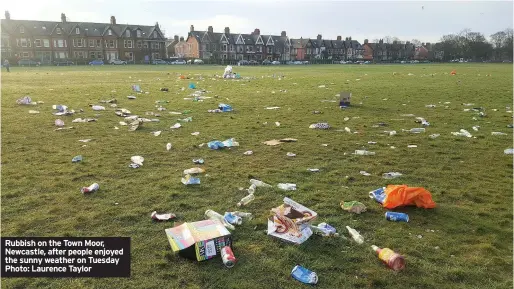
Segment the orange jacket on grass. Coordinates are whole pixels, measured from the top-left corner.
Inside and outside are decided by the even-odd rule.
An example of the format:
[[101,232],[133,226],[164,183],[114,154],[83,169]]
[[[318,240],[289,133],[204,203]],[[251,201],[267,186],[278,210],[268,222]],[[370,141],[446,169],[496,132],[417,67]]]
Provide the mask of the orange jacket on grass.
[[435,203],[432,199],[431,193],[427,190],[421,187],[409,187],[406,185],[388,185],[385,191],[386,196],[383,203],[383,207],[391,209],[401,206],[415,205],[415,206],[428,209],[437,207]]

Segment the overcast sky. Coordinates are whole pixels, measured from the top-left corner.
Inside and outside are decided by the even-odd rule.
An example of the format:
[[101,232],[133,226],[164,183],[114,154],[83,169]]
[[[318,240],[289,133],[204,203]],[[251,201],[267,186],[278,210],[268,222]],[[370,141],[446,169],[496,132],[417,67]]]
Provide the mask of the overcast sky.
[[222,32],[227,25],[233,33],[250,33],[256,28],[260,28],[261,34],[272,34],[279,35],[284,29],[289,37],[315,38],[318,34],[322,34],[324,39],[335,39],[339,34],[344,38],[350,36],[362,43],[365,38],[371,40],[387,36],[395,36],[403,40],[418,39],[423,42],[437,42],[443,34],[456,33],[466,28],[482,33],[486,36],[513,26],[513,1],[498,2],[488,1],[473,2],[469,1],[405,1],[401,2],[383,1],[307,1],[301,0],[273,1],[269,0],[207,1],[110,0],[90,0],[86,1],[66,0],[26,0],[20,1],[4,0],[2,7],[10,11],[12,19],[59,21],[61,13],[65,13],[70,21],[85,22],[108,22],[111,15],[115,16],[118,23],[152,25],[158,22],[169,38],[176,34],[187,37],[190,25],[194,25],[196,30],[206,30],[209,25],[213,26],[215,31]]

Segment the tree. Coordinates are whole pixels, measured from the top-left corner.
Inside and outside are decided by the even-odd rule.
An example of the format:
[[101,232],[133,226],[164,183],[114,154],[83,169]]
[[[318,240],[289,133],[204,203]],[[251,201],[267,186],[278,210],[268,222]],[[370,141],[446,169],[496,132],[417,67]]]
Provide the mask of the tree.
[[395,41],[399,42],[401,41],[398,37],[390,36],[385,36],[383,39],[384,43],[392,44]]
[[420,44],[422,44],[420,40],[416,39],[412,39],[411,42],[412,44],[416,46],[417,47],[422,45]]

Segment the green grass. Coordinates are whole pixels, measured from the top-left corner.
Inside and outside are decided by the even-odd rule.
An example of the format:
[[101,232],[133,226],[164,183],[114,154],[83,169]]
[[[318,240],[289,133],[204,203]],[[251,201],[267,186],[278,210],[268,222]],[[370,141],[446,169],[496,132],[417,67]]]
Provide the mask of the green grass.
[[[506,106],[512,107],[513,66],[476,64],[435,65],[362,65],[235,67],[237,73],[257,79],[236,81],[211,80],[212,75],[223,73],[223,67],[167,66],[12,68],[10,73],[2,73],[2,172],[2,236],[130,236],[132,240],[132,276],[128,278],[2,278],[2,288],[297,288],[303,286],[289,276],[293,265],[300,264],[318,273],[320,288],[512,288],[513,210],[513,169],[512,156],[503,154],[504,149],[512,147],[512,113],[507,112]],[[247,208],[257,217],[233,231],[234,252],[239,262],[233,269],[226,269],[219,258],[199,263],[174,256],[164,233],[173,223],[155,223],[150,220],[151,211],[173,212],[183,221],[200,221],[206,208],[221,212],[236,210],[235,204],[245,195],[237,188],[248,187],[250,175],[272,184],[289,182],[298,184],[297,192],[285,192],[278,189],[257,189],[256,198]],[[362,233],[366,241],[364,245],[339,239],[327,239],[314,236],[300,246],[289,245],[264,235],[269,210],[280,204],[285,195],[318,212],[318,222],[327,222],[347,236],[344,225],[350,225]],[[367,196],[369,191],[391,183],[423,187],[431,192],[438,208],[431,210],[410,207],[396,210],[410,214],[410,223],[387,222],[384,217],[385,210]],[[170,100],[158,122],[146,124],[136,132],[128,132],[113,111],[94,112],[88,105],[116,97],[120,106],[142,116],[148,111],[156,112],[155,100]],[[369,248],[371,244],[389,248],[406,255],[407,269],[399,274],[387,269]],[[207,174],[201,176],[202,185],[187,187],[179,182],[183,170],[194,166],[191,159],[204,157]],[[52,104],[65,104],[84,113],[61,118],[75,130],[55,131]],[[182,100],[193,91],[186,88],[190,80],[177,80],[177,73],[191,74],[198,87],[220,97],[198,102]],[[240,146],[229,150],[215,151],[198,145],[215,139],[224,140],[231,137],[240,142]],[[367,206],[368,212],[352,216],[338,207],[341,200],[359,200]],[[425,134],[408,134],[400,130],[418,127],[413,117],[402,117],[402,113],[425,117],[431,124]],[[352,109],[340,110],[337,104],[321,100],[336,100],[341,89],[353,92]],[[168,129],[179,117],[167,112],[192,110],[193,121],[174,131]],[[215,108],[219,102],[230,103],[236,110],[232,113],[209,114],[206,110]],[[284,137],[298,138],[298,142],[269,147],[261,142]],[[45,103],[37,106],[19,106],[14,101],[25,95]],[[94,182],[100,183],[100,191],[84,197],[78,189]],[[137,95],[136,101],[127,99],[135,82],[151,94]],[[128,168],[132,154],[145,157],[144,167],[137,169]],[[326,131],[308,129],[309,124],[327,121],[333,128]],[[390,181],[382,178],[382,172],[400,171],[404,177]],[[72,123],[72,119],[97,115],[98,123]],[[450,134],[462,128],[469,130],[476,138],[455,137]],[[376,156],[353,156],[352,151],[364,148],[375,151]],[[487,117],[481,118],[475,112],[462,110],[473,107],[486,107]],[[85,157],[82,163],[72,164],[70,159],[79,153]],[[397,136],[385,136],[383,130],[397,130]],[[85,148],[78,139],[94,138]],[[272,73],[284,73],[285,79],[271,78]],[[492,136],[491,131],[503,131],[507,136]],[[348,127],[359,134],[336,131]],[[280,110],[264,110],[265,106],[280,106]],[[296,152],[297,158],[287,158],[287,151]],[[320,168],[320,173],[309,173],[307,168]],[[164,131],[158,138],[150,133],[156,130]],[[386,122],[388,127],[372,127],[379,122]],[[254,156],[243,156],[246,150],[254,150]],[[370,177],[359,175],[361,169],[371,173]],[[170,93],[159,92],[160,87],[169,87]],[[173,149],[167,153],[165,144],[173,143]],[[40,114],[27,114],[30,109],[40,110]],[[434,132],[442,135],[436,139],[428,138]],[[436,108],[425,108],[426,104],[437,104]],[[481,126],[478,132],[471,130],[474,125]],[[448,75],[455,68],[457,76]],[[199,130],[199,137],[189,134]],[[415,143],[418,148],[406,148]],[[470,107],[462,103],[475,103]]]

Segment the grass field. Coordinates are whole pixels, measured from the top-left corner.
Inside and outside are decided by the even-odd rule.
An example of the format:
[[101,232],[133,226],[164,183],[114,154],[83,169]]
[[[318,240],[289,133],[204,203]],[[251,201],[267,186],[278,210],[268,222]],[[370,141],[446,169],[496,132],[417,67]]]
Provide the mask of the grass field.
[[[304,286],[290,277],[291,269],[298,263],[318,273],[320,288],[511,288],[513,275],[513,159],[503,151],[512,147],[512,99],[513,72],[511,65],[461,64],[428,65],[362,65],[234,67],[243,76],[257,79],[234,81],[212,80],[212,75],[223,73],[223,67],[203,66],[165,66],[12,68],[10,73],[2,73],[1,125],[2,149],[1,208],[2,236],[128,236],[132,238],[132,269],[130,278],[2,278],[2,288],[296,288]],[[200,221],[206,209],[222,212],[236,210],[236,204],[245,194],[239,187],[248,187],[250,176],[274,184],[282,182],[296,183],[299,190],[292,192],[257,188],[255,200],[246,208],[257,217],[233,231],[234,251],[239,263],[229,270],[217,259],[199,263],[173,255],[164,232],[174,222],[156,223],[150,220],[151,211],[174,212],[183,221]],[[284,195],[318,212],[318,222],[327,222],[346,235],[345,224],[361,232],[366,240],[364,246],[341,239],[313,236],[301,246],[288,245],[264,234],[269,210],[281,204]],[[431,193],[438,208],[428,210],[412,207],[395,210],[410,214],[410,223],[386,222],[383,208],[368,197],[368,192],[388,184],[403,184],[427,188]],[[108,105],[106,111],[95,112],[87,105],[115,97],[118,105],[144,117],[146,112],[156,112],[155,100],[170,100],[158,123],[146,123],[137,131],[129,133]],[[371,244],[392,249],[406,256],[407,269],[397,274],[385,267],[370,249]],[[180,181],[184,169],[193,167],[192,158],[204,157],[207,175],[201,175],[201,186],[184,186]],[[52,104],[63,104],[85,113],[59,118],[76,129],[55,131]],[[206,89],[212,98],[199,103],[182,99],[195,91],[186,88],[191,80],[177,80],[178,73],[190,74],[199,89]],[[241,146],[228,150],[211,150],[197,145],[213,140],[223,140],[235,137]],[[364,202],[369,210],[359,216],[344,212],[339,205],[341,200]],[[352,91],[352,108],[340,111],[337,103],[321,101],[338,99],[335,95],[342,90]],[[401,130],[419,127],[414,118],[401,115],[412,114],[426,118],[430,123],[425,134],[410,134]],[[193,121],[174,131],[169,128],[181,117],[167,112],[192,110]],[[271,147],[261,143],[267,140],[286,137],[297,138],[298,142]],[[232,104],[235,112],[214,114],[206,112],[221,102]],[[14,102],[25,94],[45,103],[37,106],[20,106]],[[133,154],[145,157],[144,167],[137,169],[128,168]],[[132,84],[138,84],[150,94],[138,94],[136,100],[128,100]],[[100,191],[87,196],[80,194],[80,187],[100,183]],[[326,121],[333,127],[329,130],[309,130],[309,124]],[[401,178],[386,181],[381,175],[392,170],[404,173]],[[470,131],[476,138],[457,137],[450,134],[462,128]],[[97,116],[99,121],[90,123],[70,123],[75,118]],[[376,152],[375,156],[354,156],[352,151],[364,148]],[[484,106],[487,116],[482,118],[475,112],[463,109]],[[72,164],[71,158],[83,154],[84,162]],[[397,135],[388,137],[383,130],[397,130]],[[353,135],[339,130],[345,127],[359,133]],[[85,148],[78,139],[92,138]],[[150,132],[162,129],[162,136],[155,137]],[[492,136],[493,131],[506,132],[505,136]],[[320,173],[307,172],[307,168],[320,168]],[[273,73],[286,75],[283,79],[272,78]],[[280,106],[279,110],[265,110],[266,106]],[[170,152],[164,148],[167,142],[174,144]],[[170,93],[159,92],[160,87],[169,87]],[[242,155],[247,149],[255,153],[251,156]],[[433,133],[441,134],[438,139],[428,138]],[[295,158],[286,157],[287,152],[297,153]],[[380,122],[386,123],[388,127],[373,127]],[[28,114],[31,109],[39,110],[41,114]],[[361,169],[371,173],[368,177],[360,174]],[[448,75],[455,68],[458,75]]]

